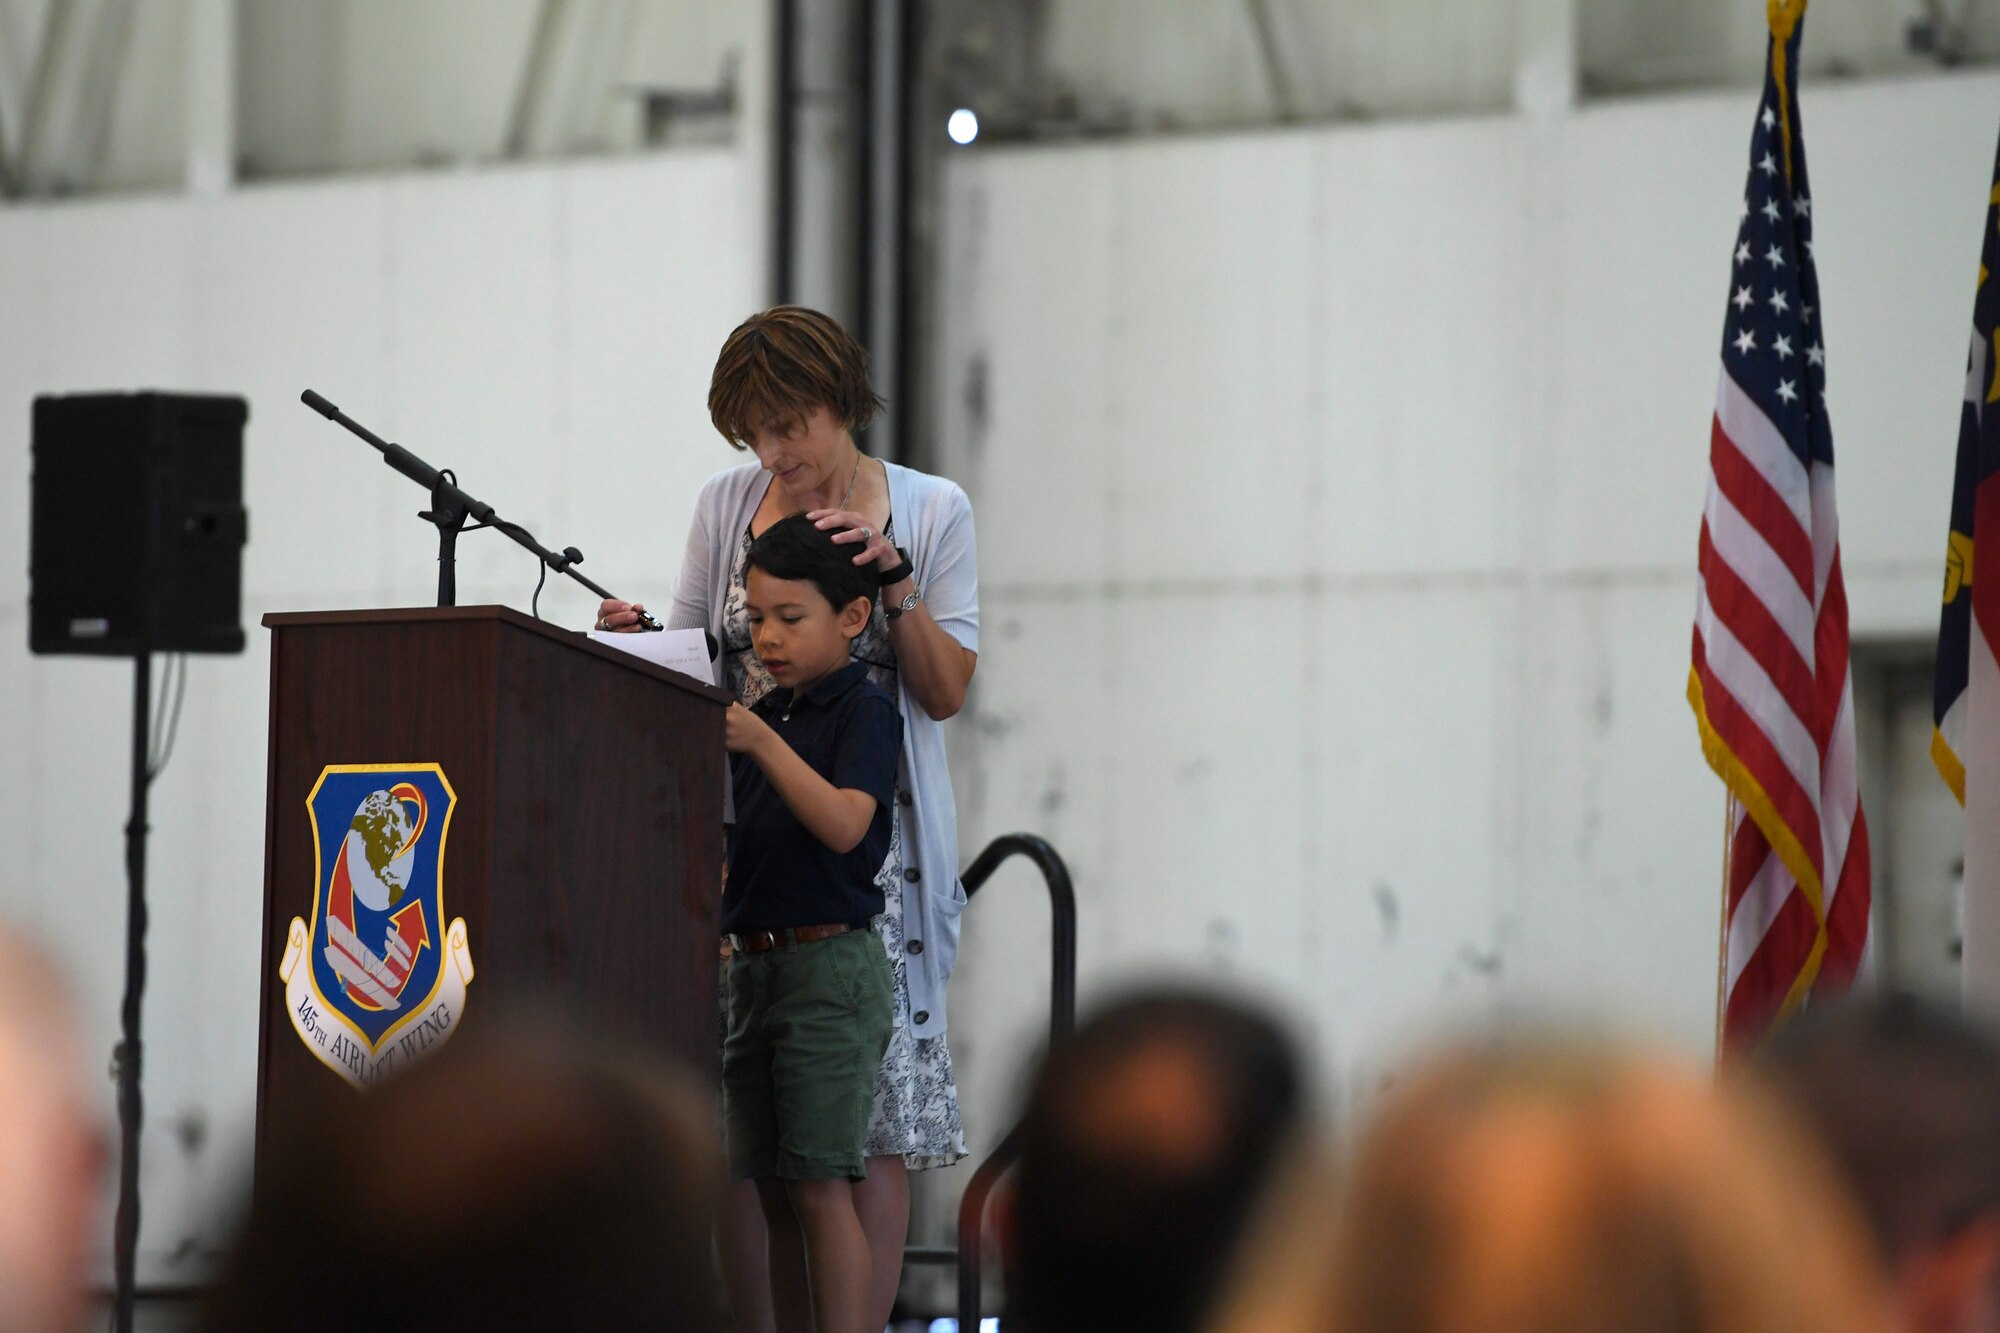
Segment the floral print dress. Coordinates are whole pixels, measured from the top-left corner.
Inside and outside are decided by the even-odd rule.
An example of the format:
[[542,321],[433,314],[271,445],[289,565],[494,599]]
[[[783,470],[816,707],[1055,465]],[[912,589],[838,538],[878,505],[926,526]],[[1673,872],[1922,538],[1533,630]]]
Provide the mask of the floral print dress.
[[[952,1165],[967,1155],[954,1076],[945,1037],[913,1038],[910,1029],[911,1009],[903,935],[902,805],[893,810],[891,846],[875,881],[884,893],[885,911],[872,923],[892,965],[895,1005],[892,1034],[879,1074],[863,1153],[868,1156],[902,1156],[912,1170]],[[753,652],[745,594],[745,558],[753,537],[747,527],[733,554],[724,622],[726,640],[722,649],[727,688],[747,707],[776,685]],[[899,697],[897,666],[884,611],[878,602],[869,624],[854,642],[853,657],[867,665],[871,679],[894,699]],[[884,527],[883,537],[894,544],[893,517]]]

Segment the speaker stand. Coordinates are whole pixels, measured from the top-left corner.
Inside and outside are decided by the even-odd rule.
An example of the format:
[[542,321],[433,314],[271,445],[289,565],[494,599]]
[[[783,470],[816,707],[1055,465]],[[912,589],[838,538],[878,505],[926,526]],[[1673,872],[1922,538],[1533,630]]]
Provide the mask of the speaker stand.
[[139,1228],[139,1163],[142,1116],[141,1081],[143,1057],[141,1041],[141,1007],[146,975],[145,939],[148,926],[145,887],[150,772],[149,733],[151,698],[151,653],[135,655],[130,816],[125,829],[128,890],[125,989],[122,1008],[122,1037],[115,1054],[121,1151],[114,1239],[114,1327],[118,1333],[131,1333],[134,1318],[136,1251]]

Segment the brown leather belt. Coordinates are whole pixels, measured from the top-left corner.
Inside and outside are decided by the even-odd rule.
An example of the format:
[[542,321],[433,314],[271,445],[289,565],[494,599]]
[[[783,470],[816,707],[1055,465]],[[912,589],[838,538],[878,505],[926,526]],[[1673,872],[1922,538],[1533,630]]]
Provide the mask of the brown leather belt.
[[856,928],[847,924],[828,924],[787,928],[777,931],[760,931],[743,934],[724,934],[721,941],[729,952],[761,953],[787,944],[807,944],[846,934]]

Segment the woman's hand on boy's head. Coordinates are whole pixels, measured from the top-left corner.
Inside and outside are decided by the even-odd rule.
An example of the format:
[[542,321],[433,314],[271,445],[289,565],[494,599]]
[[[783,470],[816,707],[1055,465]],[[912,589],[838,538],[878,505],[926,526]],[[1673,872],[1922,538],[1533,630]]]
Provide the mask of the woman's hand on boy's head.
[[740,703],[731,702],[727,710],[725,720],[725,738],[728,751],[741,754],[753,754],[764,738],[775,734],[764,721]]
[[870,525],[869,520],[859,513],[843,510],[828,509],[809,511],[807,517],[821,531],[835,531],[832,540],[836,545],[855,545],[854,563],[858,565],[872,563],[884,570],[892,569],[902,561],[894,546]]

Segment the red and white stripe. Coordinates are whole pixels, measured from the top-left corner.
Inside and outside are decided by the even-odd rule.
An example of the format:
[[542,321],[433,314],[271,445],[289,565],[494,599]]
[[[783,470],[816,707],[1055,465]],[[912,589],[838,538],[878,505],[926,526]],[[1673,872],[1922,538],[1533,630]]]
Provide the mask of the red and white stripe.
[[1721,376],[1711,438],[1710,481],[1700,540],[1700,578],[1693,644],[1693,668],[1706,725],[1735,799],[1730,836],[1723,1025],[1725,1045],[1753,1043],[1811,993],[1846,988],[1863,965],[1870,889],[1867,833],[1859,799],[1846,600],[1841,576],[1832,468],[1801,463],[1775,426],[1725,369]]

